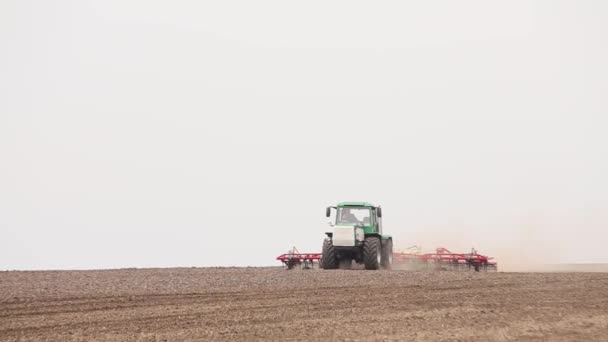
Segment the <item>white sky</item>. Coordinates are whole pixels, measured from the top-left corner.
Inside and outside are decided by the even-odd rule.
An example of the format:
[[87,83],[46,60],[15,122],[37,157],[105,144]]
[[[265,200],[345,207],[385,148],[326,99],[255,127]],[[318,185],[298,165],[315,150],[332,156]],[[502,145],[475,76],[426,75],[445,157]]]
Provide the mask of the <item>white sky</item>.
[[274,258],[294,245],[305,251],[319,251],[327,226],[323,208],[342,200],[369,201],[383,205],[385,231],[392,234],[399,247],[421,244],[425,250],[440,246],[467,251],[472,245],[507,265],[526,262],[535,257],[544,262],[608,262],[608,135],[608,3],[604,1],[373,1],[238,1],[4,1],[0,7],[0,269],[41,269],[237,265],[276,265]]

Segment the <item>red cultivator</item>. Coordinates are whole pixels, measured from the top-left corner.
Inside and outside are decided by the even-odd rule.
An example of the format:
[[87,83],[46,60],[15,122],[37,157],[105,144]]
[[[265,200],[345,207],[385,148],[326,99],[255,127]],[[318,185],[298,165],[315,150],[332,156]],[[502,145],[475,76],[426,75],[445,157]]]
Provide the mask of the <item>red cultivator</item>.
[[497,263],[490,261],[494,258],[479,254],[473,248],[471,253],[465,254],[451,252],[445,248],[437,248],[435,253],[401,252],[392,254],[395,263],[408,265],[414,268],[429,268],[438,270],[461,271],[497,271]]
[[[492,260],[494,258],[479,254],[474,248],[470,253],[453,253],[445,248],[437,248],[435,253],[420,253],[419,248],[415,246],[406,251],[393,253],[393,261],[395,266],[404,265],[413,270],[418,270],[427,269],[432,270],[493,272],[497,271],[497,263]],[[315,262],[320,263],[322,257],[322,253],[301,253],[294,247],[290,251],[277,257],[276,260],[281,261],[286,268],[290,270],[298,266],[302,269],[313,269]]]
[[319,262],[321,258],[322,254],[320,253],[300,253],[295,246],[293,249],[287,253],[280,255],[275,259],[282,262],[285,267],[290,270],[297,266],[304,269],[310,269],[314,268],[314,263],[315,261]]

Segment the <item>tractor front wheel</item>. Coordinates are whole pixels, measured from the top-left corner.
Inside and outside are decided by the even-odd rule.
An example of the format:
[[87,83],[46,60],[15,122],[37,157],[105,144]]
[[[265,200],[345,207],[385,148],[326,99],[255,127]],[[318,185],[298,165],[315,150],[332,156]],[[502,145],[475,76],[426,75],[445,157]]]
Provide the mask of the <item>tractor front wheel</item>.
[[322,250],[322,269],[334,269],[338,268],[338,260],[336,252],[332,242],[330,238],[324,239]]
[[381,243],[379,238],[375,237],[368,237],[364,239],[363,253],[363,257],[366,270],[376,270],[380,268],[381,262]]

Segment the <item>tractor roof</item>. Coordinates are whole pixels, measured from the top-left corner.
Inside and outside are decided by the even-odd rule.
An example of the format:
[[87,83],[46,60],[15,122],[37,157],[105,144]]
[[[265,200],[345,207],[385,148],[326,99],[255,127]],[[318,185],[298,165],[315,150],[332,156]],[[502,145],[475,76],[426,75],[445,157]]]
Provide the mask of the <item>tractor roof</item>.
[[338,207],[345,207],[349,206],[360,207],[376,207],[372,204],[367,202],[342,202],[337,204]]

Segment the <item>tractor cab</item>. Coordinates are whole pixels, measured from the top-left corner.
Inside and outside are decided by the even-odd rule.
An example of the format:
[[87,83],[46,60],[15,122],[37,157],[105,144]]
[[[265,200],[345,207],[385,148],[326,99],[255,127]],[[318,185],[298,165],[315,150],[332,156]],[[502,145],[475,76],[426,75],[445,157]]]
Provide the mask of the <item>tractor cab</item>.
[[364,202],[343,202],[334,207],[328,207],[326,210],[326,217],[332,217],[332,209],[335,209],[335,216],[330,224],[332,226],[357,226],[362,228],[366,234],[370,234],[375,233],[382,234],[381,207],[377,207],[370,203]]

